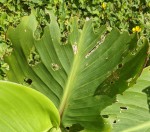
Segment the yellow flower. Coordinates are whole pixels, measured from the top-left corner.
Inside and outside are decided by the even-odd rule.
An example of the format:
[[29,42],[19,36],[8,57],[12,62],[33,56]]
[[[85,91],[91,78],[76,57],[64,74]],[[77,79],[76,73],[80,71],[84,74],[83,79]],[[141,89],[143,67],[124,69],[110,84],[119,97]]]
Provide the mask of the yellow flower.
[[103,9],[106,9],[106,3],[104,1],[101,6]]
[[138,26],[137,26],[133,28],[132,27],[132,32],[136,33],[134,32],[140,32],[141,30],[142,29]]
[[133,29],[132,27],[132,32],[136,32],[135,26]]

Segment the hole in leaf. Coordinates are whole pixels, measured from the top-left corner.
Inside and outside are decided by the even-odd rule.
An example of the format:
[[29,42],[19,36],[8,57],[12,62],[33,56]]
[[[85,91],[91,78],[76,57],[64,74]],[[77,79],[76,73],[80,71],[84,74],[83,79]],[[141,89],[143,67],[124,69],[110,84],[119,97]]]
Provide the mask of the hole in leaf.
[[32,83],[32,80],[29,78],[25,78],[24,81],[26,83],[29,85],[33,84]]
[[116,123],[116,120],[114,120],[113,123]]
[[34,33],[34,35],[35,39],[39,40],[42,36],[44,32],[42,27],[39,25],[38,25]]
[[50,22],[50,18],[49,14],[45,14],[45,19],[46,19],[49,24]]
[[60,69],[59,65],[54,63],[51,64],[53,70],[56,71]]
[[123,64],[121,62],[118,66],[119,69],[123,67]]
[[61,37],[61,41],[62,43],[66,42],[67,38],[66,40],[66,37]]
[[28,64],[31,66],[33,66],[39,63],[40,63],[40,57],[35,48],[36,47],[32,47],[31,52],[30,50],[30,54],[28,58]]
[[64,32],[64,31],[60,34],[62,34],[61,37],[61,41],[63,45],[67,44],[68,42],[68,32]]
[[110,84],[114,84],[114,81],[111,81]]
[[75,55],[77,54],[78,50],[77,43],[75,42],[72,46],[73,51]]
[[125,107],[120,107],[121,110],[127,110],[129,108]]
[[102,115],[103,118],[108,118],[110,116],[106,115]]
[[69,130],[71,128],[67,127],[66,126],[66,130]]
[[106,37],[108,33],[107,31],[103,34],[102,34],[100,39],[96,44],[85,56],[85,58],[87,58],[98,49],[100,45],[104,42]]
[[80,124],[74,124],[69,128],[69,132],[81,132],[79,131],[84,130],[84,126],[83,128]]

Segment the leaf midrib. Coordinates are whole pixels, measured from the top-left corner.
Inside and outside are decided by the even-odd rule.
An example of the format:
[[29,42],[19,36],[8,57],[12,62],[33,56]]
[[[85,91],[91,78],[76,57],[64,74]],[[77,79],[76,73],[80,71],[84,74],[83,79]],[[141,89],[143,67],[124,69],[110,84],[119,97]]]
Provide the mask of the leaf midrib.
[[79,56],[77,55],[80,53],[76,53],[78,54],[74,55],[74,60],[72,64],[71,70],[66,83],[66,86],[64,87],[64,91],[61,101],[59,108],[60,117],[62,117],[65,107],[66,106],[71,92],[69,91],[71,91],[73,87],[73,83],[74,83],[76,78],[75,77],[77,76],[75,76],[77,73],[80,60]]

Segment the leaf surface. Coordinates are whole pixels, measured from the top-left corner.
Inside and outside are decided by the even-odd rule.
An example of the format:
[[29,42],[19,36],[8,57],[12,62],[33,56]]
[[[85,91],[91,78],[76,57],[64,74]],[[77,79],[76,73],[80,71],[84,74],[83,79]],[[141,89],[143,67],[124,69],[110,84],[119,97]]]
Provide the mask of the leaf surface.
[[34,132],[41,131],[43,132],[53,128],[59,128],[60,120],[59,114],[58,111],[54,105],[47,97],[36,91],[28,87],[17,84],[4,81],[0,81],[0,131],[8,131],[14,132],[18,131],[25,132]]
[[[8,73],[8,79],[15,82],[24,83],[24,79],[30,80],[30,87],[34,88],[49,97],[58,109],[61,117],[61,127],[68,130],[75,126],[80,126],[81,130],[95,131],[109,131],[109,126],[100,115],[101,110],[115,101],[115,95],[122,92],[127,89],[127,87],[133,83],[139,75],[147,58],[148,44],[146,40],[141,44],[137,44],[137,39],[136,35],[130,35],[126,32],[121,33],[116,29],[114,29],[108,34],[104,25],[99,30],[93,31],[92,22],[91,20],[85,22],[83,29],[78,29],[77,17],[72,20],[71,31],[70,35],[69,35],[67,44],[62,43],[60,30],[55,16],[50,12],[50,17],[51,21],[49,25],[45,27],[43,36],[36,39],[35,32],[37,27],[37,23],[34,16],[24,17],[21,24],[15,29],[10,29],[8,32],[8,37],[12,42],[14,50],[11,55],[4,59],[10,64],[10,70]],[[31,54],[35,59],[35,62],[33,66],[29,60]],[[38,58],[35,54],[31,53],[34,48],[40,58]],[[37,57],[38,61],[36,61]]]
[[[102,111],[102,114],[104,114],[106,118],[106,114],[108,119],[112,124],[112,128],[113,126],[112,132],[142,132],[140,131],[146,132],[150,131],[150,115],[147,101],[147,97],[143,90],[145,91],[146,90],[147,92],[147,87],[149,87],[150,85],[150,67],[148,67],[144,69],[141,75],[138,79],[136,84],[123,93],[123,95],[118,95],[117,98],[117,103],[113,104],[113,105],[108,107]],[[148,96],[150,93],[150,91],[149,93]]]

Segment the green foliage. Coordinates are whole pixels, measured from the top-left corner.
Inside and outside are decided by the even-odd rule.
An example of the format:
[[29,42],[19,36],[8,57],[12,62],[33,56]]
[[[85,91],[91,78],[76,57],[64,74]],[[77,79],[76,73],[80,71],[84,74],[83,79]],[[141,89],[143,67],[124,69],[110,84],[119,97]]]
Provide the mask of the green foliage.
[[[124,92],[123,95],[117,95],[117,102],[114,104],[108,107],[102,111],[103,116],[107,118],[109,120],[113,127],[112,132],[121,132],[119,131],[126,132],[133,132],[150,131],[150,116],[148,106],[149,105],[150,107],[149,100],[150,91],[148,91],[147,92],[147,87],[149,87],[150,85],[150,67],[148,67],[144,69],[141,75],[138,79],[136,84],[132,87]],[[145,93],[142,91],[146,91],[148,98],[147,97]],[[148,99],[148,102],[146,100]]]
[[[42,0],[44,1],[36,0],[31,0],[27,1],[23,0],[9,0],[9,2],[3,1],[0,2],[1,6],[1,26],[4,31],[11,25],[16,26],[20,20],[22,16],[30,14],[32,8],[33,9],[35,10],[36,16],[41,25],[43,27],[48,20],[47,18],[45,9],[52,10],[53,10],[58,17],[60,24],[63,24],[68,26],[68,20],[72,17],[76,16],[80,17],[81,25],[79,26],[82,26],[82,22],[83,24],[85,18],[90,17],[88,18],[93,18],[95,22],[95,27],[98,27],[103,24],[107,24],[108,27],[118,27],[118,28],[123,30],[127,30],[131,32],[133,27],[137,25],[141,26],[143,31],[141,32],[144,34],[146,33],[148,38],[149,32],[149,13],[150,1],[148,0],[140,1],[142,0],[113,0],[109,1],[99,0],[100,1],[95,0],[91,1],[92,0],[81,0],[77,1],[73,0],[66,0],[68,1],[62,0]],[[107,8],[103,8],[102,5],[105,1],[106,7]],[[66,27],[62,26],[64,32]]]
[[[93,29],[91,20],[86,21],[82,29],[78,27],[78,19],[76,18],[72,19],[71,30],[67,41],[63,42],[61,32],[55,17],[52,13],[49,12],[51,21],[45,28],[42,37],[37,36],[37,27],[38,25],[35,17],[33,14],[28,17],[24,17],[21,23],[15,28],[9,28],[7,35],[10,40],[11,40],[13,49],[11,56],[6,57],[5,60],[10,66],[7,76],[9,80],[23,84],[27,84],[31,87],[41,92],[51,99],[59,111],[61,119],[61,129],[64,131],[80,128],[78,131],[92,131],[96,132],[103,131],[110,131],[109,124],[104,120],[100,114],[101,110],[115,102],[115,95],[121,93],[134,83],[142,70],[147,56],[148,48],[148,44],[147,40],[140,41],[137,44],[137,34],[130,35],[126,32],[121,33],[115,28],[109,33],[104,25],[95,31]],[[35,52],[37,56],[36,62],[33,66],[30,62],[30,56],[34,56]]]
[[[27,85],[43,93],[52,100],[61,112],[61,106],[65,105],[61,117],[62,123],[61,129],[71,129],[68,131],[86,131],[90,129],[96,131],[100,128],[108,131],[109,127],[106,125],[107,123],[99,114],[102,109],[114,102],[116,94],[121,93],[134,83],[137,78],[138,77],[146,59],[148,46],[147,41],[142,38],[146,36],[149,40],[150,32],[150,9],[150,0],[77,0],[27,0],[0,0],[0,79],[7,79]],[[49,10],[53,11],[57,17],[60,29],[59,31],[57,24],[51,27],[48,23],[52,20],[54,25],[54,18],[49,18]],[[141,27],[141,31],[136,34],[129,35],[125,32],[121,34],[115,29],[112,27],[118,27],[121,31],[128,31],[132,34],[132,29],[137,26]],[[20,25],[16,29],[10,29],[7,35],[6,34],[9,26],[16,27],[20,22],[21,16],[27,16],[32,12],[35,16],[25,17]],[[4,55],[9,55],[14,48],[14,50],[11,56],[6,59],[10,63],[8,67],[3,58]],[[95,23],[91,23],[91,20],[84,25],[85,18],[87,20],[92,19]],[[93,24],[96,34],[93,33],[91,24]],[[95,58],[96,64],[89,67]],[[92,114],[88,117],[81,113],[89,113]],[[76,19],[73,20],[74,16],[80,18],[77,23]],[[82,90],[78,90],[76,89],[84,84]],[[7,77],[6,75],[7,69],[8,71],[10,66],[10,70]],[[106,28],[101,26],[102,24],[106,24]],[[138,45],[136,44],[139,37],[140,39]],[[77,53],[79,57],[75,57],[76,51]],[[85,108],[81,109],[80,107],[85,105]],[[118,96],[119,100],[123,96]],[[92,108],[94,104],[98,105]],[[148,93],[149,89],[144,92]],[[88,82],[92,82],[88,86]],[[12,39],[10,42],[8,38]],[[57,45],[62,44],[61,47]],[[110,31],[109,35],[106,34]],[[83,99],[77,99],[83,97]],[[124,101],[120,102],[124,104]],[[87,59],[84,58],[86,55]],[[104,44],[99,44],[104,42]],[[83,24],[84,26],[82,31]]]
[[1,131],[14,132],[18,131],[25,132],[35,132],[40,131],[42,132],[47,131],[51,129],[57,129],[59,128],[60,120],[59,114],[56,108],[52,102],[46,97],[40,93],[30,88],[17,84],[4,81],[0,81],[0,129]]

